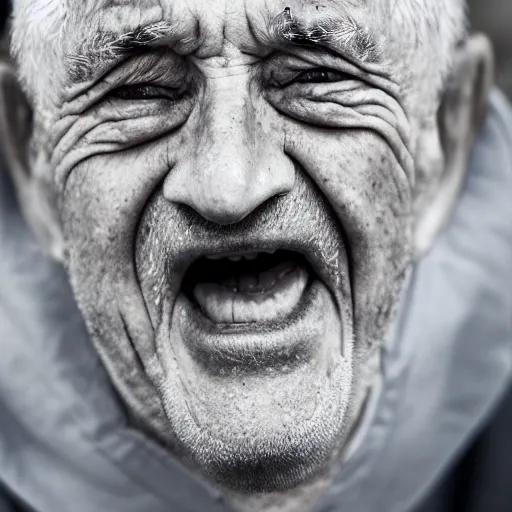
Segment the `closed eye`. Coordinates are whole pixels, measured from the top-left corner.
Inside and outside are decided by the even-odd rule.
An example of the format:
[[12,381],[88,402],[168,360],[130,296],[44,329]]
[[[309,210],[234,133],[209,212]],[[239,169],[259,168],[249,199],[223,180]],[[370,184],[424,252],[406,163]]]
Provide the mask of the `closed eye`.
[[185,92],[180,89],[162,86],[157,86],[146,84],[136,84],[134,85],[127,85],[119,87],[113,90],[109,95],[112,98],[129,101],[130,100],[153,100],[157,99],[164,100],[176,101],[180,99],[184,96]]
[[333,83],[354,80],[355,78],[351,74],[324,67],[305,69],[291,69],[284,66],[277,66],[270,71],[269,82],[273,87],[284,88],[299,84],[311,84],[311,85],[327,83]]
[[326,83],[337,82],[345,80],[349,80],[353,78],[346,73],[335,71],[331,69],[325,68],[316,68],[318,69],[313,69],[302,72],[298,75],[290,82],[285,85],[290,85],[293,83]]

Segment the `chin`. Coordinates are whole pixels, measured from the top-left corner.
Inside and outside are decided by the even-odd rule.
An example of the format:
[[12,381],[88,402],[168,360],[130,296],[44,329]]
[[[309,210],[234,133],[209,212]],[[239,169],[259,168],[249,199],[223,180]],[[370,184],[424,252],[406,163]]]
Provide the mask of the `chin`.
[[232,323],[214,323],[185,293],[179,294],[158,334],[158,342],[164,373],[160,388],[160,394],[170,426],[186,458],[208,478],[230,489],[249,493],[282,491],[296,487],[325,469],[344,436],[346,413],[352,386],[351,364],[342,351],[342,323],[328,291],[321,282],[313,280],[304,290],[304,295],[290,314],[272,322]]
[[320,263],[306,253],[285,249],[275,244],[262,251],[249,251],[232,243],[229,254],[213,252],[197,257],[184,273],[177,294],[164,294],[156,345],[163,371],[158,388],[169,425],[185,459],[209,479],[233,490],[250,493],[283,491],[296,487],[326,469],[344,436],[346,424],[345,419],[352,388],[351,337],[344,332],[344,320],[334,296],[315,270]]

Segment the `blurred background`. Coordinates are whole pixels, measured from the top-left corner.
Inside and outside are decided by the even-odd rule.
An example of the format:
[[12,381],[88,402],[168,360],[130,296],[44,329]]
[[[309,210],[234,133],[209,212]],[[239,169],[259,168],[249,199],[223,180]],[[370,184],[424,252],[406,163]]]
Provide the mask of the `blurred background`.
[[[508,95],[512,100],[512,0],[468,0],[470,11],[471,24],[474,30],[482,31],[488,34],[492,38],[495,48],[497,60],[497,80],[498,84]],[[0,0],[0,20],[4,20],[9,8],[9,0]]]
[[492,39],[494,44],[497,62],[497,80],[500,87],[507,92],[510,99],[512,99],[512,0],[469,0],[471,22],[473,29],[487,33]]

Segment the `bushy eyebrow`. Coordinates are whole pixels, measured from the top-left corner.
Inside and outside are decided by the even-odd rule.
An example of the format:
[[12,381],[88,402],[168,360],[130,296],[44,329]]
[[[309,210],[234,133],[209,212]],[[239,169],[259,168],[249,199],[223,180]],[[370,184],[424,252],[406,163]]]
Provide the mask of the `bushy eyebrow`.
[[[354,18],[347,16],[341,18],[328,18],[311,22],[305,22],[294,17],[289,8],[268,21],[266,43],[272,47],[293,46],[301,46],[317,48],[326,48],[360,63],[378,63],[380,59],[380,52],[373,33],[366,27],[360,25]],[[123,33],[99,30],[81,44],[78,51],[68,56],[68,73],[71,81],[75,83],[83,82],[101,73],[103,69],[131,56],[146,52],[152,48],[170,46],[173,39],[174,28],[172,22],[162,21],[136,27]]]
[[289,44],[313,47],[324,47],[336,53],[340,53],[358,62],[371,64],[381,62],[381,53],[375,35],[368,27],[362,25],[354,18],[348,14],[338,18],[330,17],[320,20],[314,20],[310,22],[306,22],[295,17],[289,7],[268,23],[268,32],[278,39]]
[[80,46],[78,51],[68,56],[68,72],[72,82],[80,83],[87,80],[101,72],[102,68],[129,57],[159,46],[165,46],[171,39],[173,32],[172,23],[163,21],[136,27],[124,33],[115,33],[111,31],[98,30],[90,39],[86,39]]

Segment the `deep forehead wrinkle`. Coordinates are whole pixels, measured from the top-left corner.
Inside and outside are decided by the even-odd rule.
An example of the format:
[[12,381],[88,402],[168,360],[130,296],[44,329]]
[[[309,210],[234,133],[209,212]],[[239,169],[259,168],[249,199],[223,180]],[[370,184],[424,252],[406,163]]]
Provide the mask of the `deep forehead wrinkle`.
[[[268,20],[264,37],[260,37],[260,43],[270,48],[277,48],[298,46],[314,48],[325,48],[357,62],[378,63],[381,55],[376,37],[369,27],[362,25],[352,16],[347,13],[307,19],[296,15],[291,8],[286,8],[274,17],[267,16]],[[171,20],[146,23],[117,32],[111,28],[107,30],[100,27],[83,40],[77,51],[67,56],[67,68],[70,79],[73,83],[80,83],[100,75],[105,70],[128,58],[158,47],[171,47],[183,38]],[[197,33],[195,39],[199,39]]]

